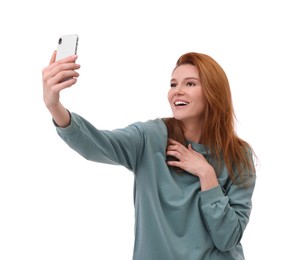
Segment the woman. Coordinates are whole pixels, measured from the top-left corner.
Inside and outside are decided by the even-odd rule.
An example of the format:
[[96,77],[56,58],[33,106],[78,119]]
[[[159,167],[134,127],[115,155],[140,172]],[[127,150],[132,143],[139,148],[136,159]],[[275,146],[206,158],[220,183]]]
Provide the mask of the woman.
[[[253,152],[249,144],[239,138],[234,131],[234,115],[229,84],[226,75],[217,62],[207,55],[198,53],[187,53],[180,57],[172,74],[171,83],[168,98],[173,114],[172,118],[157,119],[132,124],[124,128],[111,131],[100,131],[86,120],[75,113],[71,113],[60,103],[59,96],[60,91],[75,84],[79,75],[76,71],[80,67],[76,62],[77,55],[55,62],[55,52],[49,66],[43,70],[44,101],[52,116],[58,133],[69,146],[88,160],[104,163],[122,165],[134,172],[135,180],[134,198],[135,206],[135,242],[133,259],[144,260],[168,260],[245,259],[240,241],[248,222],[252,206],[251,200],[256,178],[253,160]],[[72,77],[67,81],[63,80]]]

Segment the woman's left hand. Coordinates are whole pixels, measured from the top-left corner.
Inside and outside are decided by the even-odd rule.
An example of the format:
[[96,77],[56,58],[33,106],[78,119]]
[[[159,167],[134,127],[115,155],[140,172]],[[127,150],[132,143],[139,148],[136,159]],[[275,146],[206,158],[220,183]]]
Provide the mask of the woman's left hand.
[[218,181],[215,172],[213,168],[207,161],[203,155],[193,150],[193,149],[190,143],[187,148],[180,143],[172,139],[168,139],[167,155],[175,157],[179,161],[167,161],[167,165],[180,168],[200,178],[202,190],[208,189],[218,185]]

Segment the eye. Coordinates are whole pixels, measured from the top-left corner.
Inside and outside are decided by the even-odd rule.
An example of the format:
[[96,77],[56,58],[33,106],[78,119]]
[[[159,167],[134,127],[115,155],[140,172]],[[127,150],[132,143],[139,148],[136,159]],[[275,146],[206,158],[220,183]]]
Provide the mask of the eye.
[[176,87],[176,83],[171,83],[170,86],[172,88]]
[[190,87],[195,86],[196,86],[196,84],[192,82],[187,82],[186,85]]

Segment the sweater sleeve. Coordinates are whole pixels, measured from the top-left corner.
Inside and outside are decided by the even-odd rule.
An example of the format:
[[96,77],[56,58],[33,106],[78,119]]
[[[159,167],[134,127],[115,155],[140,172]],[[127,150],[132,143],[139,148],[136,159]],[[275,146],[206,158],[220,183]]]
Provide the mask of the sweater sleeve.
[[65,128],[56,127],[58,135],[75,151],[88,160],[108,164],[121,165],[133,171],[137,168],[144,145],[143,123],[136,123],[121,129],[117,129],[112,131],[96,129],[93,125],[83,118],[75,113],[71,113],[71,122],[69,126]]
[[225,192],[220,185],[216,187],[200,193],[200,207],[209,233],[213,242],[218,249],[222,251],[226,251],[230,250],[238,244],[248,223],[252,207],[252,200],[251,200],[255,185],[256,176],[254,173],[249,180],[247,186],[238,185],[231,183]]

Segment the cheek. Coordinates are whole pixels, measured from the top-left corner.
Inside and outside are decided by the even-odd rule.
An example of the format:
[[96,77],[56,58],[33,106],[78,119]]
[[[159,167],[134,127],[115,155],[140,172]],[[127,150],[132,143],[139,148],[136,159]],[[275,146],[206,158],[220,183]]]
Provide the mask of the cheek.
[[204,103],[205,99],[202,89],[200,89],[195,93],[195,97],[196,95],[200,101],[200,102]]
[[173,94],[172,95],[172,90],[169,90],[167,96],[169,103],[171,103]]
[[205,97],[202,97],[200,103],[200,107],[202,112],[204,112],[206,106],[206,102]]
[[200,111],[204,110],[205,104],[205,98],[202,91],[197,91],[199,92],[196,92],[194,96],[195,96],[196,100],[198,103],[199,110],[202,110]]

